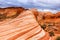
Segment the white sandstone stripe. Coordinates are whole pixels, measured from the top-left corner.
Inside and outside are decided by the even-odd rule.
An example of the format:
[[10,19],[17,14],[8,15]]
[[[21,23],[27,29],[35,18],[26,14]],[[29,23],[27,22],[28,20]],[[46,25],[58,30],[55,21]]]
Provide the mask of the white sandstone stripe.
[[30,38],[29,40],[37,40],[45,36],[46,34],[44,30],[43,29],[40,33]]

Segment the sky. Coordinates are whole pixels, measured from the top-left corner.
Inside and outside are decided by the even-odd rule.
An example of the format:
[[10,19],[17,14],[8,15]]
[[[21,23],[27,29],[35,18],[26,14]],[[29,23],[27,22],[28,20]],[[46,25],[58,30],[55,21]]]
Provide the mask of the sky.
[[6,7],[21,7],[28,8],[32,8],[43,9],[46,10],[44,9],[49,10],[47,9],[52,10],[59,10],[60,12],[60,0],[0,0],[0,6],[1,8]]

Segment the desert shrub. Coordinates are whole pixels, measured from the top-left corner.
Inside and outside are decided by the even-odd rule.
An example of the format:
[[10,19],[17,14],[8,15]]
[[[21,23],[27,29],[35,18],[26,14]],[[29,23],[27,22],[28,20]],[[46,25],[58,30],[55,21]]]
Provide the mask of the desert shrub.
[[50,33],[49,31],[50,36],[54,36],[54,32],[52,30]]
[[56,39],[56,40],[60,40],[60,36],[59,35]]
[[41,26],[44,30],[46,27],[45,23],[44,25],[41,25]]

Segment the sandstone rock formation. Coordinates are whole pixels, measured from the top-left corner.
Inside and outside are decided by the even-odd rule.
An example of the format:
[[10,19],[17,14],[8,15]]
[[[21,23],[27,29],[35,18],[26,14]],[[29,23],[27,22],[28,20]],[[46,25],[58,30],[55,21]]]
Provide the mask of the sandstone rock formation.
[[[19,11],[19,15],[15,17],[14,19],[10,19],[12,15],[13,16],[13,15],[16,15],[17,12],[16,11],[18,11],[18,8],[17,9],[14,8],[14,9],[13,8],[11,9],[11,8],[4,9],[5,11],[4,12],[8,13],[6,14],[6,17],[8,17],[8,18],[6,18],[7,20],[0,21],[0,40],[52,40],[48,33],[43,30],[39,24],[37,18],[38,14],[35,13],[39,13],[35,9],[30,9],[30,10],[23,10],[23,12]],[[2,13],[5,14],[5,13]],[[2,19],[2,18],[1,19]],[[10,20],[9,19],[10,19]]]

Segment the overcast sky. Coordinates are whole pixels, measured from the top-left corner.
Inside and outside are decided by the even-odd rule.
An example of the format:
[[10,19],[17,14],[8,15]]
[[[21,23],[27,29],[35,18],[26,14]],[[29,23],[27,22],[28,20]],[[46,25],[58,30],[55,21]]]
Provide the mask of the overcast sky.
[[14,6],[18,7],[21,6],[27,8],[32,8],[45,9],[49,9],[60,10],[60,0],[0,0],[0,7],[7,7]]

